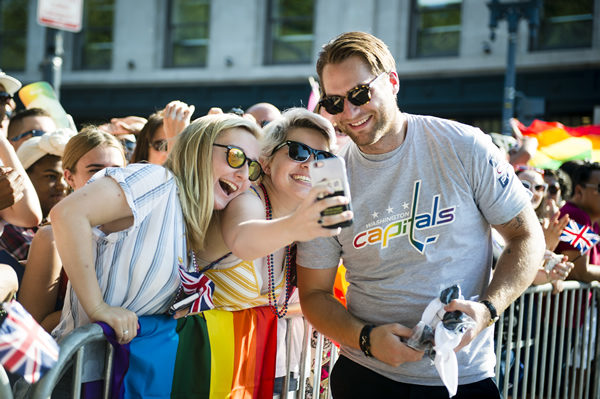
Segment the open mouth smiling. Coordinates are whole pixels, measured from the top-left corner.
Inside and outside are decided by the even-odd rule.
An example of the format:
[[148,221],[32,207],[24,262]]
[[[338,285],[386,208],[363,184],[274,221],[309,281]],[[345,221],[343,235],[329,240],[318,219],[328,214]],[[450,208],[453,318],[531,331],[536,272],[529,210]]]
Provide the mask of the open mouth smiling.
[[233,183],[227,180],[221,179],[220,178],[219,183],[223,191],[228,195],[229,195],[237,191],[238,191],[239,187]]

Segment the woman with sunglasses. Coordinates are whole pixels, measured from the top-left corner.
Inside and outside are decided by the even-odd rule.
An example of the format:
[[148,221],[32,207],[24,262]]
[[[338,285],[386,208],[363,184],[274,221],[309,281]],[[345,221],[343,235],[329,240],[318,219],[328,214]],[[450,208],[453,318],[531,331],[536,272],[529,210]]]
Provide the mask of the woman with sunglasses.
[[166,161],[168,153],[167,133],[164,129],[175,129],[174,134],[170,134],[169,137],[174,136],[185,128],[189,123],[195,107],[191,106],[179,101],[172,101],[162,110],[154,113],[149,116],[147,121],[137,136],[136,143],[130,162],[135,163],[147,162],[153,164],[162,165]]
[[[558,213],[548,216],[543,208],[544,199],[548,185],[544,180],[543,171],[538,169],[526,166],[521,166],[517,168],[516,174],[523,185],[526,188],[532,193],[531,202],[534,209],[540,220],[544,233],[546,245],[546,251],[544,263],[547,265],[556,256],[553,252],[559,242],[559,238],[569,219],[568,214],[559,219]],[[533,283],[534,285],[543,284],[550,282],[553,284],[555,293],[562,291],[562,281],[566,279],[573,266],[572,262],[567,262],[568,258],[562,256],[554,266],[540,267]]]
[[[264,171],[261,182],[233,200],[211,223],[207,236],[207,244],[204,249],[196,252],[196,260],[200,269],[208,269],[205,273],[215,284],[213,302],[218,310],[240,311],[257,306],[270,306],[272,312],[280,318],[291,312],[299,314],[300,310],[292,279],[294,242],[338,234],[340,229],[329,229],[324,227],[352,218],[352,213],[348,212],[335,216],[321,217],[319,213],[328,207],[346,203],[346,197],[331,197],[317,202],[317,197],[331,193],[322,186],[312,187],[309,175],[309,164],[313,161],[333,157],[332,151],[335,147],[335,135],[332,125],[324,118],[305,109],[296,108],[288,110],[265,127],[260,160]],[[285,363],[281,357],[286,353],[284,340],[278,340],[277,376],[284,375]],[[285,337],[285,322],[278,323],[278,337]],[[233,151],[222,147],[233,161],[237,158]],[[298,329],[293,328],[292,332],[298,333]],[[187,309],[177,315],[186,314]]]
[[[214,210],[221,210],[250,186],[249,179],[261,174],[253,171],[247,164],[255,164],[259,154],[259,131],[256,125],[245,119],[230,115],[211,115],[197,119],[180,133],[164,166],[149,164],[132,164],[125,168],[107,168],[97,173],[87,185],[67,197],[52,209],[53,229],[59,254],[70,281],[60,323],[54,331],[54,336],[61,336],[74,328],[92,321],[103,321],[113,328],[119,343],[127,343],[137,335],[137,315],[162,314],[167,310],[181,284],[179,267],[191,268],[193,256],[187,257],[190,252],[206,249],[208,228]],[[244,161],[232,167],[226,153],[219,145],[238,149],[237,157]]]

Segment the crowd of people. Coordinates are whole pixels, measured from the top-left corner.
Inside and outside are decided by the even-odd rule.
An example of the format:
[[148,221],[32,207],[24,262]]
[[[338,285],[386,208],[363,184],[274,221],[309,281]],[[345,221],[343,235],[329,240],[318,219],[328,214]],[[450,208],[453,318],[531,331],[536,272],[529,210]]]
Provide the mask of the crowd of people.
[[[179,296],[186,273],[200,273],[215,283],[211,298],[215,309],[235,312],[259,306],[268,306],[279,320],[287,314],[303,315],[315,328],[342,346],[330,379],[334,398],[393,397],[447,398],[449,392],[429,358],[407,343],[427,306],[443,288],[459,285],[463,299],[454,299],[444,306],[444,312],[460,312],[473,322],[456,347],[457,385],[450,393],[455,398],[499,398],[494,379],[493,326],[498,317],[529,285],[551,283],[558,293],[565,279],[599,280],[600,251],[595,247],[585,254],[558,239],[570,219],[600,234],[600,164],[574,161],[555,171],[527,167],[532,142],[522,138],[518,149],[510,151],[475,127],[440,118],[402,113],[397,104],[400,82],[394,58],[383,41],[364,32],[347,32],[324,44],[316,64],[322,94],[316,110],[293,108],[282,112],[270,103],[258,103],[245,111],[214,108],[196,119],[194,106],[176,100],[147,117],[115,118],[105,125],[83,127],[79,132],[58,128],[47,111],[37,108],[16,111],[13,99],[21,84],[6,74],[0,75],[2,125],[0,133],[0,215],[4,229],[0,242],[0,297],[5,301],[15,297],[49,333],[59,340],[75,328],[94,321],[109,324],[121,345],[131,342],[138,333],[138,317],[165,313]],[[350,197],[334,195],[330,186],[311,182],[309,163],[338,156],[346,161],[353,210],[329,215],[324,209],[348,204]],[[342,261],[349,284],[345,307],[333,296],[333,284]],[[285,323],[278,322],[278,377],[285,373],[284,347]],[[186,306],[175,313],[175,319],[198,313]],[[352,220],[351,227],[329,227]]]

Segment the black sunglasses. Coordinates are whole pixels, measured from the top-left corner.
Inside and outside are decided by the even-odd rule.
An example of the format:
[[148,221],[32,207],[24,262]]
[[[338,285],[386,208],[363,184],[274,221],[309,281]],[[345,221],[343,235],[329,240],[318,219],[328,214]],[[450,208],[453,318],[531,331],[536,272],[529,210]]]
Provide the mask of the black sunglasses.
[[319,160],[336,157],[335,155],[327,151],[321,150],[316,150],[305,144],[299,142],[293,141],[285,141],[274,148],[271,154],[272,155],[277,151],[283,147],[287,145],[288,147],[288,155],[291,160],[298,162],[305,162],[310,158],[311,154],[314,155],[315,160]]
[[168,147],[167,146],[167,140],[165,139],[160,139],[151,142],[150,145],[154,150],[161,152],[166,152]]
[[35,130],[35,129],[23,133],[16,136],[10,139],[10,141],[16,142],[23,138],[27,136],[36,137],[42,136],[46,132],[41,130]]
[[529,181],[523,180],[521,182],[525,188],[529,189],[529,190],[533,191],[532,188],[532,186],[535,191],[545,191],[548,185],[545,182],[544,184],[532,185]]
[[237,169],[241,168],[248,161],[248,177],[250,181],[256,181],[262,174],[262,168],[259,162],[251,159],[247,157],[245,153],[241,148],[230,145],[225,145],[213,143],[214,146],[222,147],[227,149],[227,162],[230,167]]
[[356,106],[361,106],[371,101],[371,95],[370,90],[373,83],[380,77],[386,74],[386,72],[384,72],[374,78],[368,84],[360,84],[349,90],[345,96],[334,95],[326,96],[318,102],[329,114],[334,115],[343,112],[344,108],[344,99],[347,98],[349,102]]
[[14,97],[10,93],[2,91],[0,91],[0,101],[2,102],[6,102],[12,99]]
[[552,195],[556,195],[560,190],[560,185],[557,183],[553,184],[548,186],[548,192]]

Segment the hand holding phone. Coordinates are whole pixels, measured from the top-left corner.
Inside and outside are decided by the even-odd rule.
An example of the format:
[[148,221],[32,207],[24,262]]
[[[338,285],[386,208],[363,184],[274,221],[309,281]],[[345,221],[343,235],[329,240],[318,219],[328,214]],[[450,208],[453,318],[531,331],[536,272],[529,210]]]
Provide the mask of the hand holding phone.
[[[350,191],[346,171],[344,159],[337,157],[310,162],[309,171],[313,186],[320,184],[326,184],[334,192],[319,199],[337,196],[346,196],[349,200],[348,204],[335,206],[327,208],[321,212],[321,216],[337,215],[347,210],[351,210],[350,201]],[[351,225],[353,221],[351,219],[340,223],[322,227],[333,229],[340,227],[346,227]]]

